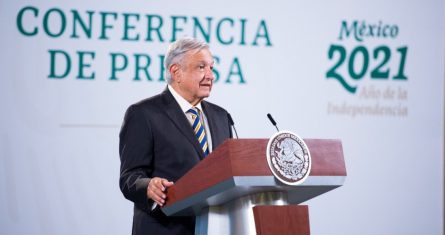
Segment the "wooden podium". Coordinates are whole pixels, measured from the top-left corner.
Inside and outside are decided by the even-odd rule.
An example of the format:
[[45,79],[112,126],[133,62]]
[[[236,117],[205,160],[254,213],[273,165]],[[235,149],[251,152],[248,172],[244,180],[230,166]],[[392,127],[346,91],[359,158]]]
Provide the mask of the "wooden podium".
[[297,205],[305,201],[343,185],[346,175],[346,171],[341,142],[338,140],[304,139],[311,153],[312,165],[310,174],[304,182],[296,187],[284,184],[275,178],[270,170],[265,156],[268,139],[231,139],[226,141],[180,179],[169,189],[166,204],[161,210],[168,216],[196,215],[196,221],[195,234],[262,234],[310,234],[309,226],[308,207]]

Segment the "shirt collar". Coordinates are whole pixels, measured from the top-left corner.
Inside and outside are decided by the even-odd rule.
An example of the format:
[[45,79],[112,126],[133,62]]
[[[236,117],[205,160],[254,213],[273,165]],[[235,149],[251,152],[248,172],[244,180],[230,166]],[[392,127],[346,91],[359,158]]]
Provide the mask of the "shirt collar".
[[196,107],[202,111],[202,109],[201,102],[200,102],[195,106],[192,105],[185,99],[173,89],[169,83],[167,86],[169,90],[181,108],[181,110],[185,113],[191,108]]

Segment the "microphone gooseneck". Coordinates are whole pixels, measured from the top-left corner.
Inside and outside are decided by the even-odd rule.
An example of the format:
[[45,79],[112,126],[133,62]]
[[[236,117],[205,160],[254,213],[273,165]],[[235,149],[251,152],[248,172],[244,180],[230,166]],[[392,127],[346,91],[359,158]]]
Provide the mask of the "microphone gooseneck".
[[267,116],[270,121],[275,127],[277,130],[278,132],[279,130],[277,126],[277,124],[269,112],[267,115]]
[[230,114],[228,112],[227,114],[227,118],[228,116],[229,123],[233,129],[235,133],[236,138],[238,139],[238,135],[235,127],[234,122]]

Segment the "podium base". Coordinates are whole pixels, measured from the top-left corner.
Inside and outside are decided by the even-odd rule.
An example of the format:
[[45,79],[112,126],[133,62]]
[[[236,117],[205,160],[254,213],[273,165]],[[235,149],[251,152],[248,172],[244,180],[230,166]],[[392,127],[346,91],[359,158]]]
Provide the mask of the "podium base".
[[274,235],[278,234],[283,235],[309,235],[310,233],[308,206],[289,205],[287,206],[257,206],[253,208],[253,211],[256,225],[256,229],[257,235]]
[[202,210],[200,215],[196,217],[195,235],[205,235],[209,234],[214,235],[257,235],[255,219],[253,211],[253,207],[261,205],[288,205],[287,194],[286,192],[263,192],[260,193],[249,195],[236,199],[220,206],[214,206],[208,207]]

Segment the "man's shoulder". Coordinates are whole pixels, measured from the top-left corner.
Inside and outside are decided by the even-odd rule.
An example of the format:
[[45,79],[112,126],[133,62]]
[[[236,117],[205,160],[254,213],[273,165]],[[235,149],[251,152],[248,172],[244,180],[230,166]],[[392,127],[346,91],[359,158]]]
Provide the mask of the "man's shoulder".
[[166,102],[169,102],[169,98],[171,98],[173,97],[166,88],[164,91],[160,93],[155,95],[141,100],[131,105],[130,107],[145,108],[155,107],[159,107],[159,105],[161,105]]
[[132,106],[141,107],[147,107],[151,106],[156,105],[161,102],[162,98],[162,93],[160,94],[154,95],[154,96],[143,99],[131,105]]
[[128,107],[127,112],[132,113],[140,113],[138,112],[146,113],[149,111],[153,111],[157,110],[162,109],[162,105],[165,100],[165,96],[166,96],[165,92],[162,92],[162,93],[149,97],[132,104]]
[[223,113],[227,113],[226,109],[225,109],[222,107],[216,104],[212,103],[208,101],[202,101],[202,103],[205,107],[205,108],[214,112]]

